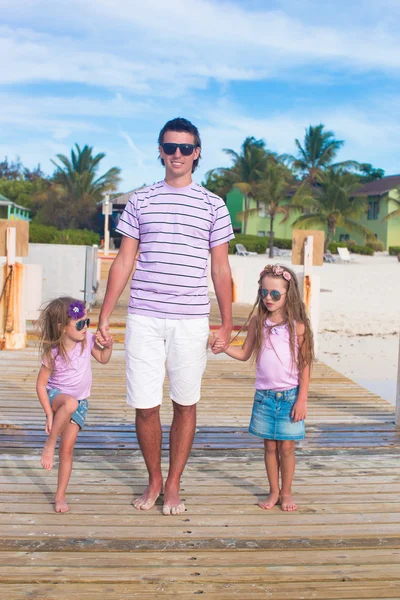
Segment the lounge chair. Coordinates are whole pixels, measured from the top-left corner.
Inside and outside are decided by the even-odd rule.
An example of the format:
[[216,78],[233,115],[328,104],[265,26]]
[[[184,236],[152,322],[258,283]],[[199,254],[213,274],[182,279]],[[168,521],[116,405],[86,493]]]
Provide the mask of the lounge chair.
[[236,244],[236,254],[240,256],[255,256],[258,254],[255,252],[251,252],[247,251],[243,244]]
[[354,261],[354,259],[351,255],[347,247],[337,247],[337,252],[338,250],[339,257],[342,262],[349,262],[347,263]]
[[336,259],[334,255],[328,250],[324,253],[324,255],[323,259],[325,263],[326,262],[332,263],[336,262]]

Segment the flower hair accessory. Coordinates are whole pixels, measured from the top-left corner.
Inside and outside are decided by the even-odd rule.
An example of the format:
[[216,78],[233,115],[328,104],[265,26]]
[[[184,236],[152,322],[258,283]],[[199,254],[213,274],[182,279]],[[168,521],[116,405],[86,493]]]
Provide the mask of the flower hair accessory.
[[85,315],[85,305],[80,301],[74,301],[68,306],[67,313],[70,318],[75,319],[73,320],[79,319]]
[[265,268],[261,271],[260,275],[260,279],[262,279],[266,274],[271,273],[276,276],[282,276],[286,281],[290,281],[292,277],[290,273],[281,266],[279,265],[270,265],[270,264],[265,266]]

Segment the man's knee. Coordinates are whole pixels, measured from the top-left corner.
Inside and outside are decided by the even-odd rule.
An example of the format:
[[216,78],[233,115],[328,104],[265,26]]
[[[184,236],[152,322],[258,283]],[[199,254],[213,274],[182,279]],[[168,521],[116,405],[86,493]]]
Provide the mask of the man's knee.
[[173,401],[173,408],[175,413],[179,415],[185,416],[189,416],[195,414],[196,412],[196,404],[188,405],[183,405],[176,403],[178,402]]
[[158,418],[160,410],[160,406],[150,408],[146,409],[136,409],[136,420],[139,420],[147,422],[151,421]]

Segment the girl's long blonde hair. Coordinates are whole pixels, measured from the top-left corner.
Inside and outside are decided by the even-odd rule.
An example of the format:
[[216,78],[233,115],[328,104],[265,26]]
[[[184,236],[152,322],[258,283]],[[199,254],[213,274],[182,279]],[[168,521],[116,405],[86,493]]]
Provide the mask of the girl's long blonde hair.
[[[67,363],[68,357],[64,342],[64,330],[71,318],[68,314],[68,309],[71,304],[78,302],[77,300],[68,296],[57,298],[49,302],[46,307],[42,310],[37,324],[37,328],[39,333],[39,349],[42,355],[42,358],[46,365],[52,370],[54,369],[56,356],[61,356]],[[82,345],[83,352],[86,340],[83,340]]]
[[[313,334],[304,303],[301,298],[298,282],[295,272],[291,269],[285,266],[277,265],[266,265],[259,275],[257,298],[246,323],[246,325],[255,313],[256,319],[256,336],[255,343],[252,355],[253,360],[257,360],[265,343],[264,338],[264,332],[267,327],[267,336],[269,336],[274,326],[267,326],[266,321],[272,313],[268,309],[263,302],[262,291],[262,280],[267,275],[277,279],[283,279],[286,289],[286,301],[284,306],[285,316],[281,323],[276,325],[288,324],[289,333],[289,341],[292,360],[293,365],[297,364],[300,374],[307,365],[311,366],[315,359],[314,350]],[[296,323],[301,323],[305,326],[304,337],[304,342],[301,351],[296,351]]]

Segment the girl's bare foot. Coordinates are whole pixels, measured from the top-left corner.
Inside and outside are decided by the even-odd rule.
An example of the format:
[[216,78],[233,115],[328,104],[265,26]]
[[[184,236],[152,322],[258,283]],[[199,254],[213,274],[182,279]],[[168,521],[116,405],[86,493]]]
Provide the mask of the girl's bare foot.
[[56,496],[55,501],[55,512],[60,513],[65,513],[69,511],[69,508],[66,501],[66,497],[65,496],[61,497]]
[[55,447],[53,444],[49,443],[49,440],[47,440],[43,449],[41,460],[40,462],[41,462],[42,467],[49,471],[52,470],[54,459],[54,455]]
[[155,504],[158,498],[162,492],[162,482],[161,480],[161,484],[153,485],[149,484],[144,493],[135,500],[132,503],[134,507],[139,510],[150,510]]
[[279,492],[270,492],[266,500],[263,502],[258,503],[258,506],[263,509],[266,510],[272,509],[275,505],[279,503],[280,498],[279,496]]
[[283,511],[287,511],[289,512],[297,510],[297,506],[293,500],[292,495],[291,493],[287,493],[285,494],[281,492],[281,510]]

